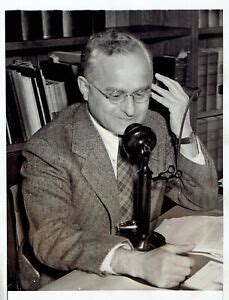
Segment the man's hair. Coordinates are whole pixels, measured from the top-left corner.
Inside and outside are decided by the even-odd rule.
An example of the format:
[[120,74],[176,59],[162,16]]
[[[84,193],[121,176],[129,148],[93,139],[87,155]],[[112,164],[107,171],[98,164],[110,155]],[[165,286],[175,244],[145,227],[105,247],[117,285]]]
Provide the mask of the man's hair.
[[141,50],[145,55],[148,60],[150,65],[152,66],[152,55],[148,48],[142,42],[132,35],[128,33],[120,32],[113,30],[109,30],[104,32],[96,33],[90,37],[82,53],[81,58],[81,66],[83,74],[86,77],[91,76],[95,68],[96,57],[100,54],[104,54],[108,56],[111,56],[115,54],[121,54],[125,55],[126,54],[133,53],[137,50]]

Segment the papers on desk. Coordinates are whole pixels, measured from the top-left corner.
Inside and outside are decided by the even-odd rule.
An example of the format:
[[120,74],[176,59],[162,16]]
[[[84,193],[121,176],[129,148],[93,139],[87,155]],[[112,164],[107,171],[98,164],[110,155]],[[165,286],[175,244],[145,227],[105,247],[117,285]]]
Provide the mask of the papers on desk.
[[223,284],[223,264],[217,262],[209,261],[205,266],[184,282],[182,286],[189,289],[202,290],[222,290]]
[[199,254],[209,256],[219,261],[223,261],[223,216],[186,216],[178,218],[166,219],[154,230],[165,236],[167,243],[178,244],[182,244],[193,243],[195,246],[191,253],[194,254]]

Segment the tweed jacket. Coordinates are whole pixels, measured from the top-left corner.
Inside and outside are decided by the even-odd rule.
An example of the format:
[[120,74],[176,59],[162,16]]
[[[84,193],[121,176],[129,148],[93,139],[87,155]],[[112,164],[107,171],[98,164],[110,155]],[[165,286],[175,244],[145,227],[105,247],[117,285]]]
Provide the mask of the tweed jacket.
[[[78,269],[93,272],[100,273],[99,268],[104,258],[113,246],[126,239],[115,234],[116,226],[119,222],[119,204],[117,184],[110,160],[101,138],[90,119],[86,104],[74,104],[64,111],[53,121],[36,133],[26,144],[23,152],[25,159],[21,172],[23,177],[22,190],[25,206],[30,226],[29,237],[35,254],[40,261],[47,266],[61,270],[69,270]],[[214,207],[216,199],[217,189],[216,172],[212,160],[208,155],[205,148],[201,145],[206,161],[206,165],[199,165],[187,159],[181,155],[178,155],[178,167],[183,173],[182,182],[178,179],[167,182],[159,181],[152,186],[151,215],[152,220],[160,215],[164,194],[169,197],[178,204],[194,210],[207,209]],[[145,124],[153,129],[157,136],[157,143],[150,157],[149,167],[155,175],[167,169],[170,164],[174,164],[174,152],[164,119],[156,112],[148,111]]]

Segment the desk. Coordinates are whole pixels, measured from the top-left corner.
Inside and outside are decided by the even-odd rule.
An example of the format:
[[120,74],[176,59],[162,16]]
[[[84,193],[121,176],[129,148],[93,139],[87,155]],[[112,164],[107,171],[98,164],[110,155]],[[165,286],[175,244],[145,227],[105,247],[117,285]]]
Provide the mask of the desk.
[[[44,291],[57,291],[70,290],[68,291],[77,290],[158,290],[158,288],[152,286],[144,283],[144,284],[137,280],[132,279],[125,276],[120,276],[110,275],[102,277],[95,274],[88,273],[76,270],[75,270],[70,273],[47,285],[40,289]],[[191,211],[187,209],[177,206],[174,207],[168,211],[159,218],[157,222],[158,226],[164,219],[192,215],[208,215],[217,216],[222,215],[222,203],[218,203],[220,204],[218,208],[214,210],[210,211]],[[208,262],[209,258],[202,256],[194,255],[196,263],[192,270],[192,274],[193,274]]]

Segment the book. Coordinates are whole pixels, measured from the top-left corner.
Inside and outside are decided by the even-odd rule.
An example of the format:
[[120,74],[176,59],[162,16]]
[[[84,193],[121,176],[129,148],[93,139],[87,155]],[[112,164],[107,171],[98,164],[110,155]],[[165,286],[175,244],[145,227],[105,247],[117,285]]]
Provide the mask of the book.
[[219,26],[219,22],[220,12],[219,10],[214,10],[210,9],[208,12],[208,27],[215,27]]
[[44,91],[44,84],[42,79],[42,75],[40,69],[36,67],[36,68],[29,62],[19,62],[15,64],[13,64],[8,66],[8,68],[14,69],[18,72],[20,72],[23,76],[28,77],[30,78],[32,83],[34,94],[36,100],[37,106],[38,112],[39,110],[39,115],[41,123],[42,126],[46,125],[50,120],[50,119],[47,112],[47,102]]
[[22,35],[22,39],[25,40],[34,40],[41,39],[43,38],[42,23],[42,18],[41,11],[39,10],[33,11],[35,10],[21,10],[21,17]]
[[218,48],[218,54],[217,71],[217,80],[216,97],[216,108],[218,109],[222,109],[223,107],[223,50],[222,48]]
[[187,55],[186,57],[182,57],[167,55],[163,55],[165,56],[154,56],[153,58],[153,62],[154,74],[159,73],[177,81],[183,86],[184,86],[186,81],[187,61]]
[[123,10],[121,11],[116,11],[115,13],[115,17],[116,21],[115,22],[117,27],[128,26],[129,26],[129,11],[125,11]]
[[62,12],[62,16],[63,32],[63,37],[73,37],[73,21],[71,13],[73,13],[69,10],[63,10]]
[[23,76],[18,72],[16,70],[12,70],[14,71],[12,72],[15,84],[21,110],[23,122],[25,129],[27,139],[29,139],[35,132],[41,128],[41,124],[39,115],[35,96],[32,83],[31,78]]
[[223,117],[222,115],[217,117],[218,119],[218,144],[218,158],[217,169],[219,175],[220,173],[222,177],[223,169]]
[[216,103],[217,75],[218,55],[218,51],[214,49],[210,48],[209,50],[208,48],[208,53],[207,72],[207,90],[206,107],[206,111],[210,111],[216,109]]
[[5,38],[6,42],[10,42],[19,41],[23,40],[22,33],[21,10],[8,10],[6,11],[5,12]]
[[200,96],[200,101],[197,101],[197,111],[199,112],[206,111],[210,111],[216,109],[216,103],[217,75],[218,53],[217,49],[211,48],[201,48],[199,54],[199,65],[198,80],[198,84],[202,92]]
[[54,115],[62,110],[67,107],[68,103],[67,104],[67,99],[64,82],[56,81],[47,79],[46,81],[46,85],[48,90],[49,98],[49,108],[51,117],[53,118]]
[[52,86],[54,81],[46,79],[45,82],[45,89],[47,101],[49,114],[50,116],[50,118],[52,121],[56,113],[57,107],[56,109],[55,96],[54,90]]
[[93,33],[105,31],[106,27],[106,14],[104,10],[96,10],[92,11],[92,31]]
[[15,83],[13,77],[13,73],[12,75],[13,70],[7,69],[6,70],[6,115],[9,129],[11,136],[12,143],[18,143],[25,142],[27,138],[26,135],[22,117],[21,108],[20,110],[18,95],[16,90]]
[[66,91],[64,82],[56,82],[58,83],[54,86],[54,90],[57,101],[57,112],[59,112],[66,108],[68,106],[67,99]]
[[63,28],[63,36],[65,37],[84,36],[88,36],[92,34],[92,33],[104,31],[106,26],[106,15],[104,10],[64,10],[62,14],[62,16],[63,22],[62,20]]
[[43,38],[46,39],[54,38],[63,37],[63,28],[62,11],[60,10],[43,10],[41,11],[42,19],[42,24]]
[[223,26],[223,10],[220,10],[219,13],[219,26]]
[[197,104],[197,113],[201,112],[206,111],[206,107],[207,87],[207,63],[208,53],[200,50],[199,52],[198,59],[198,86],[200,89],[200,96],[198,97]]
[[200,28],[204,28],[208,27],[208,10],[199,10],[198,23],[198,27]]
[[63,36],[66,37],[83,36],[87,36],[92,34],[92,11],[88,10],[70,10],[68,11],[63,11],[62,16],[62,23],[65,27],[63,30]]
[[223,97],[222,93],[223,81],[223,52],[222,48],[201,48],[199,54],[199,58],[198,85],[201,90],[201,93],[197,103],[197,112],[210,111],[217,109],[222,109],[223,105]]
[[41,61],[40,64],[45,79],[48,79],[56,81],[64,82],[65,86],[68,104],[69,105],[76,102],[81,102],[82,100],[82,96],[79,90],[77,82],[76,76],[73,71],[72,68],[71,64],[59,63],[55,63],[51,60],[47,60],[45,61]]
[[196,124],[196,133],[197,135],[205,146],[207,145],[207,120],[205,119],[197,119]]
[[79,51],[54,51],[49,53],[49,57],[51,57],[54,61],[55,62],[62,62],[70,64],[80,64],[81,62],[81,51],[77,50]]
[[6,119],[6,139],[7,145],[13,144],[13,143],[10,130],[9,127],[7,117]]
[[216,167],[217,169],[218,163],[218,140],[219,124],[218,117],[210,117],[206,119],[207,121],[207,149],[214,161]]

